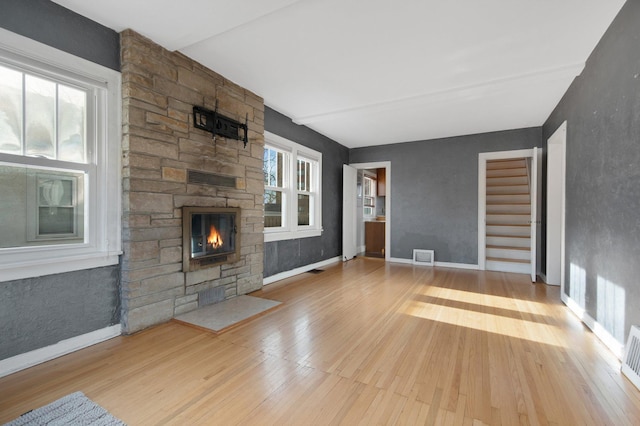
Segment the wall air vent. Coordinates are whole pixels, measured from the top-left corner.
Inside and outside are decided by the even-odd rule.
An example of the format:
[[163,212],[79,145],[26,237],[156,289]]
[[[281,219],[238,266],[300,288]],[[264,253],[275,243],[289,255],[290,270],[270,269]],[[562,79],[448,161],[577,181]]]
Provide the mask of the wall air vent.
[[434,266],[434,250],[414,249],[413,252],[413,264],[417,265],[430,266]]
[[640,390],[640,329],[636,326],[632,326],[625,349],[625,352],[621,369],[623,374]]
[[236,188],[236,178],[232,177],[219,175],[198,171],[188,170],[187,182],[191,184],[214,186],[232,188]]

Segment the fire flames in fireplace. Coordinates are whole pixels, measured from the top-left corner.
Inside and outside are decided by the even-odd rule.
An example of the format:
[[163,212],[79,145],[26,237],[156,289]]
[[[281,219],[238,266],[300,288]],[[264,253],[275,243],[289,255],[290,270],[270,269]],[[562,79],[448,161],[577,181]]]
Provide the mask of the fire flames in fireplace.
[[223,241],[221,236],[217,229],[216,230],[215,226],[211,225],[209,234],[207,238],[207,242],[213,249],[217,249],[223,245]]

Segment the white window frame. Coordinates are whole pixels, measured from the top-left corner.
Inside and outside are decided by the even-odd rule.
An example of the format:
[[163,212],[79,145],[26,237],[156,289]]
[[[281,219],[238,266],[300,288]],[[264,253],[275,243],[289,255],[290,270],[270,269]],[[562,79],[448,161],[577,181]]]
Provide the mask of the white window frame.
[[87,99],[95,109],[95,118],[87,126],[87,164],[81,164],[36,157],[27,157],[0,153],[0,162],[41,169],[60,170],[82,170],[88,177],[85,187],[84,242],[75,244],[53,244],[5,248],[0,249],[0,282],[118,264],[121,247],[121,84],[121,73],[0,28],[0,63],[61,81],[75,82],[92,88],[91,95]]
[[[322,232],[322,153],[272,133],[265,131],[265,148],[273,148],[287,153],[287,161],[283,168],[285,173],[283,194],[284,204],[282,215],[283,227],[264,228],[264,241],[268,242],[320,236]],[[311,191],[297,191],[297,162],[298,158],[312,162],[312,173]],[[313,199],[313,205],[310,212],[310,225],[298,225],[298,194],[312,195]]]

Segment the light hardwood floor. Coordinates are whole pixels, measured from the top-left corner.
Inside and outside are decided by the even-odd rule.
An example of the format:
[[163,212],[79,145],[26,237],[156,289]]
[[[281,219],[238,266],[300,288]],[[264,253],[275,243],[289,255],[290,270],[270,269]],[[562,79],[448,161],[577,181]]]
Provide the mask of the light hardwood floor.
[[321,274],[305,274],[273,284],[252,295],[285,302],[283,307],[219,336],[172,322],[132,335],[114,339],[0,379],[0,424],[78,389],[130,425],[163,424],[289,424],[374,424],[513,425],[522,424],[587,425],[640,425],[640,393],[619,373],[619,361],[559,302],[559,288],[530,283],[525,275],[387,264],[380,260],[360,258],[328,268]]

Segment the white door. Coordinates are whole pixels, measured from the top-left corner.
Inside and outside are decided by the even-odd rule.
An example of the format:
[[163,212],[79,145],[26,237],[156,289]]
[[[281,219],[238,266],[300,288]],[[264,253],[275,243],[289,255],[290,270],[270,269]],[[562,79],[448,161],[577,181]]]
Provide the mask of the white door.
[[343,261],[347,261],[355,257],[357,253],[356,241],[357,219],[357,169],[348,165],[343,165],[343,244],[342,257]]
[[564,197],[565,175],[565,156],[566,130],[566,122],[564,122],[548,140],[547,163],[547,198],[546,263],[546,283],[553,285],[561,285],[562,278],[564,220]]

